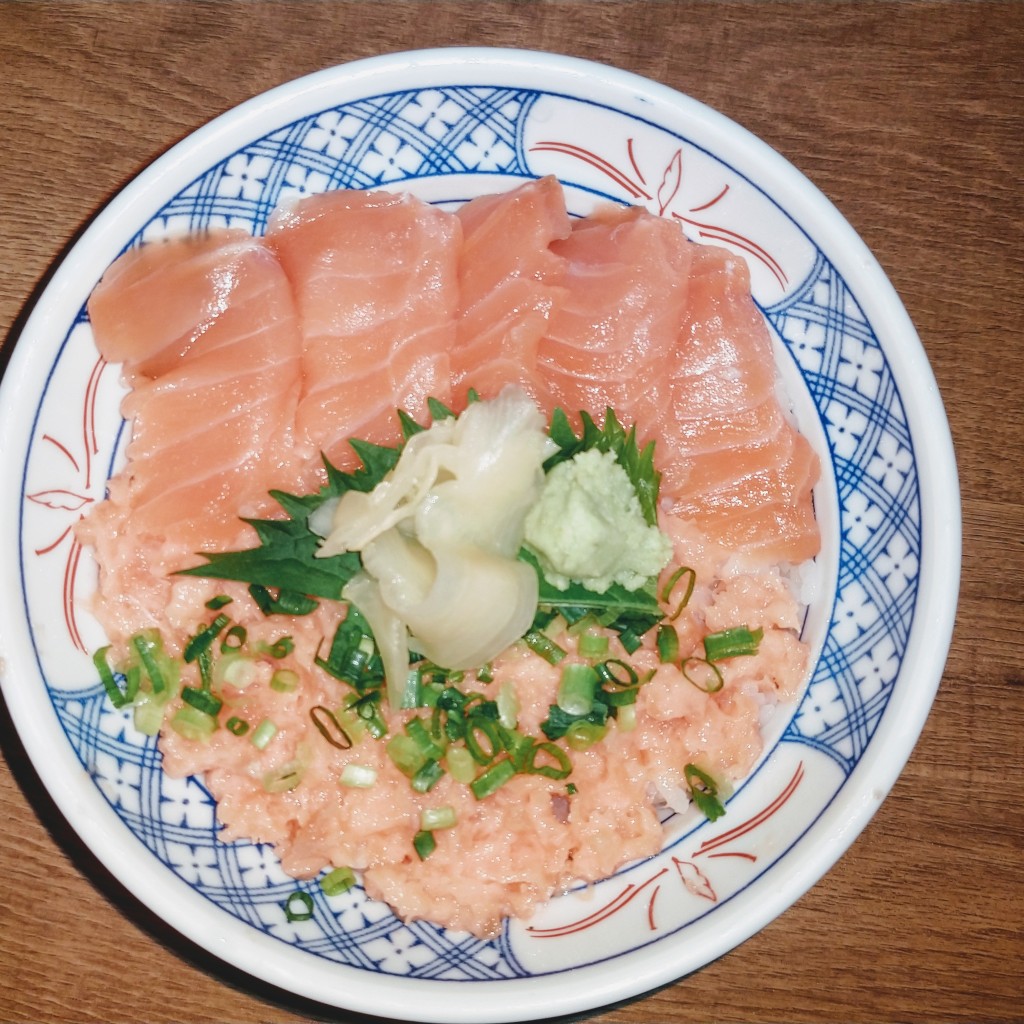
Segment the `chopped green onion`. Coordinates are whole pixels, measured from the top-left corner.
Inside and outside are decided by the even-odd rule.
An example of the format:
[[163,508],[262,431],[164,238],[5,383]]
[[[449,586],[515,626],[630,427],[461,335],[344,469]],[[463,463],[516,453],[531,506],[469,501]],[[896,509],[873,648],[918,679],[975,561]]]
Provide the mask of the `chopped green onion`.
[[283,905],[287,922],[302,922],[312,919],[314,912],[314,905],[312,897],[304,891],[298,890],[291,893]]
[[[535,774],[557,780],[566,778],[572,772],[572,764],[566,752],[552,742],[539,742],[533,748],[528,769],[530,774]],[[546,753],[556,764],[536,764],[537,753]]]
[[581,657],[588,658],[602,658],[607,654],[609,646],[609,637],[604,634],[588,630],[580,635],[578,646],[578,651]]
[[237,651],[245,644],[247,637],[247,630],[242,625],[235,625],[228,630],[221,644],[221,653],[225,654],[232,651]]
[[598,679],[598,673],[596,669],[586,664],[574,663],[565,667],[562,671],[556,699],[559,707],[569,715],[586,715],[592,710]]
[[301,783],[305,770],[305,765],[297,760],[292,760],[279,768],[267,771],[263,776],[262,780],[263,788],[268,793],[275,794],[292,791]]
[[578,789],[575,783],[569,782],[566,786],[566,794],[570,796],[576,795],[578,793]]
[[226,728],[235,736],[239,737],[244,735],[248,732],[250,727],[248,722],[235,716],[231,716],[226,723]]
[[213,717],[219,713],[223,705],[222,701],[207,690],[190,687],[185,687],[181,694],[183,700],[197,710]]
[[530,649],[552,665],[556,665],[567,656],[567,652],[541,631],[533,629],[524,635],[523,640]]
[[621,688],[635,687],[639,680],[636,672],[631,665],[619,659],[608,659],[595,666],[595,670],[602,683]]
[[751,656],[756,654],[764,634],[762,628],[752,631],[745,625],[707,635],[704,639],[705,655],[708,663],[738,656]]
[[413,841],[414,849],[421,860],[426,860],[436,848],[436,840],[432,831],[420,830],[414,836]]
[[382,739],[387,733],[387,726],[382,717],[378,705],[382,696],[379,691],[372,691],[364,696],[356,699],[347,706],[354,710],[364,725],[365,730],[375,739]]
[[423,722],[419,717],[413,717],[405,725],[405,732],[414,742],[424,757],[428,759],[440,759],[444,753],[444,748],[438,745],[431,736]]
[[287,669],[278,669],[274,671],[269,683],[270,688],[279,693],[289,693],[295,691],[299,685],[300,679],[298,673],[293,670]]
[[310,709],[309,715],[313,723],[326,741],[338,749],[346,750],[352,748],[352,741],[333,712],[323,705],[318,705]]
[[639,686],[635,686],[612,690],[606,690],[602,692],[602,698],[609,708],[619,709],[636,704]]
[[294,640],[289,636],[283,636],[270,644],[263,644],[258,647],[259,651],[275,659],[279,660],[294,652]]
[[385,749],[390,759],[401,772],[411,778],[423,766],[427,759],[425,754],[416,741],[406,734],[400,734],[392,737],[387,743]]
[[250,738],[250,742],[259,750],[264,750],[278,730],[274,722],[268,719],[264,719],[258,724]]
[[679,656],[679,641],[678,634],[672,624],[662,624],[658,629],[656,641],[660,663],[669,664],[675,662]]
[[682,674],[688,681],[699,689],[707,693],[713,693],[719,691],[724,684],[724,679],[720,671],[715,664],[708,660],[695,657],[684,659],[681,668]]
[[477,764],[471,753],[463,746],[450,746],[446,752],[445,759],[448,771],[454,780],[463,784],[470,784],[475,777]]
[[166,671],[171,663],[163,648],[162,638],[157,630],[147,630],[134,634],[131,638],[131,642],[149,678],[154,693],[160,693],[171,686],[172,680],[167,677],[174,673]]
[[268,588],[259,584],[251,584],[248,589],[251,596],[264,615],[280,614],[289,615],[305,615],[313,611],[318,605],[317,601],[303,594],[281,588],[276,598]]
[[230,596],[223,594],[213,597],[204,604],[209,609],[215,611],[231,603],[233,599]]
[[662,591],[660,597],[662,604],[668,604],[671,595],[677,583],[686,575],[687,583],[683,596],[669,616],[669,621],[674,621],[688,604],[694,590],[696,579],[696,571],[690,567],[684,566],[676,570],[669,579]]
[[715,821],[726,813],[723,805],[718,798],[719,787],[713,778],[693,763],[688,763],[684,769],[684,777],[695,804],[709,821]]
[[616,716],[616,723],[619,730],[623,732],[629,732],[635,730],[637,723],[637,713],[635,704],[631,704],[618,708]]
[[367,789],[374,787],[379,773],[375,767],[349,763],[343,768],[339,780],[340,784],[353,788]]
[[185,739],[190,741],[207,742],[217,727],[216,719],[204,712],[191,706],[185,706],[177,710],[171,719],[170,726]]
[[232,686],[240,690],[244,689],[253,683],[259,675],[256,663],[247,656],[235,651],[230,651],[216,660],[213,668],[212,685],[217,688],[225,684]]
[[144,735],[154,736],[159,733],[163,720],[165,709],[165,704],[155,699],[149,693],[142,693],[134,704],[133,713],[133,722],[136,729]]
[[356,877],[352,869],[348,867],[339,867],[334,869],[320,879],[321,890],[328,898],[345,893],[356,884]]
[[565,733],[565,741],[572,749],[580,751],[585,750],[605,737],[607,733],[607,725],[599,724],[583,719],[570,724]]
[[213,658],[211,650],[208,646],[200,652],[196,659],[200,673],[201,685],[204,690],[208,690],[212,687],[213,675]]
[[493,682],[493,669],[491,663],[487,663],[478,669],[477,669],[475,674],[478,682],[485,683]]
[[454,827],[458,821],[455,809],[448,804],[440,807],[423,809],[420,814],[420,828],[425,831],[434,831],[434,830]]
[[510,729],[501,729],[501,740],[517,772],[525,772],[529,771],[536,741],[531,737]]
[[[98,649],[93,656],[93,663],[99,673],[102,684],[114,708],[119,709],[130,703],[133,695],[129,695],[127,685],[125,692],[121,690],[107,661],[107,656],[110,650],[110,645]],[[126,677],[126,685],[128,681]]]
[[208,650],[218,635],[230,621],[229,616],[220,612],[212,622],[205,626],[189,639],[184,650],[183,656],[186,663],[191,663],[197,660],[201,654]]
[[[474,715],[469,721],[463,738],[466,748],[477,763],[481,765],[486,765],[491,763],[502,747],[498,723],[493,720],[481,715]],[[478,734],[486,739],[486,749],[479,741]]]
[[413,790],[420,793],[428,792],[444,776],[444,770],[438,760],[430,759],[421,766],[411,778],[411,785]]
[[503,727],[510,729],[515,729],[517,725],[520,706],[516,689],[512,681],[505,681],[500,687],[497,698],[498,720]]
[[470,783],[470,788],[477,800],[484,799],[491,795],[512,778],[516,773],[515,767],[511,760],[505,758],[494,763]]

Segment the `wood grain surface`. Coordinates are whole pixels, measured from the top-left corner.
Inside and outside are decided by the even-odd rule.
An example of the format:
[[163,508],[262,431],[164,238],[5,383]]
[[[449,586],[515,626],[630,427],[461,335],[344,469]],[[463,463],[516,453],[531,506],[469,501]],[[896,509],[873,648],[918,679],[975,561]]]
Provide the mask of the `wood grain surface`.
[[[575,1019],[605,1023],[710,1021],[1024,1021],[1024,869],[1024,513],[1024,316],[1022,172],[1024,161],[1024,3],[957,2],[848,3],[496,2],[204,2],[0,2],[0,336],[7,354],[32,302],[56,263],[95,213],[147,163],[202,123],[260,91],[326,66],[384,52],[455,43],[537,48],[606,61],[670,85],[718,109],[774,146],[817,184],[864,238],[901,294],[934,368],[955,437],[963,495],[964,557],[958,621],[942,685],[918,745],[888,799],[836,867],[790,910],[741,946],[695,974],[643,997]],[[359,1019],[288,996],[226,966],[153,919],[84,849],[41,789],[4,709],[0,710],[0,1022],[291,1022]]]

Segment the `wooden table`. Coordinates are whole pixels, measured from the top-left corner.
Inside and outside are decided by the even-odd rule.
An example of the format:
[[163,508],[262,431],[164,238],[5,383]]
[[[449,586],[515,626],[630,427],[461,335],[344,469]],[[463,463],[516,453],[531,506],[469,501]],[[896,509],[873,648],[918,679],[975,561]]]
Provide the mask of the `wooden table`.
[[[0,335],[6,351],[51,267],[92,215],[151,159],[205,121],[263,89],[329,65],[383,52],[454,43],[534,47],[606,61],[664,82],[715,107],[768,141],[814,180],[858,230],[887,271],[917,325],[946,402],[959,459],[964,510],[964,562],[958,624],[935,706],[906,770],[871,824],[836,867],[787,913],[737,949],[688,979],[586,1018],[600,1022],[1024,1020],[1022,968],[1024,797],[1024,428],[1024,301],[1023,296],[1024,4],[1013,2],[802,3],[540,2],[204,2],[11,2],[0,4]],[[0,1021],[286,1021],[351,1019],[269,988],[227,967],[176,935],[129,897],[72,835],[35,779],[4,709],[0,724]]]

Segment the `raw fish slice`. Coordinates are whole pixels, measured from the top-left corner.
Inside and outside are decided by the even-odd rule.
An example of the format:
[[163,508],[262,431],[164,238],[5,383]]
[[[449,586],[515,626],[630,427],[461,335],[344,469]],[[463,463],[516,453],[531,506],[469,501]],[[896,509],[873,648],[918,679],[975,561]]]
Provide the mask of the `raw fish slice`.
[[570,238],[552,245],[553,251],[567,259],[566,287],[569,293],[538,348],[538,364],[553,405],[559,405],[572,417],[585,408],[598,417],[611,405],[625,422],[642,419],[650,425],[668,416],[667,372],[685,312],[692,247],[674,223],[654,217],[637,208],[607,207],[574,224]]
[[340,466],[349,467],[355,458],[347,442],[351,436],[385,444],[397,438],[396,406],[423,421],[426,415],[426,399],[431,396],[447,402],[450,392],[449,354],[454,344],[458,291],[457,263],[461,234],[458,219],[409,195],[342,190],[308,197],[272,217],[267,236],[293,286],[303,333],[303,389],[297,416],[296,435]]
[[610,405],[624,424],[637,423],[640,442],[655,439],[665,504],[674,514],[694,520],[713,543],[764,561],[801,561],[817,552],[820,542],[810,493],[819,473],[815,453],[790,423],[776,393],[777,377],[770,335],[750,295],[747,264],[723,249],[690,244],[677,226],[640,209],[603,209],[574,225],[572,237],[551,247],[568,260],[567,298],[538,349],[539,365],[552,401],[571,414],[583,408],[598,416]]
[[137,537],[194,550],[215,548],[232,542],[244,528],[237,518],[272,506],[266,492],[289,478],[284,465],[291,459],[291,437],[300,380],[300,340],[290,287],[274,255],[258,240],[230,233],[147,245],[123,255],[106,274],[88,304],[97,346],[105,359],[122,361],[125,379],[135,384],[122,409],[133,422],[126,467],[110,490],[126,519],[125,529]]
[[[95,329],[99,324],[97,342],[109,363],[124,363],[125,382],[133,386],[137,378],[154,379],[173,369],[201,339],[205,351],[217,342],[203,336],[225,309],[225,297],[233,291],[237,263],[224,258],[225,248],[234,243],[244,248],[253,245],[250,234],[237,230],[150,243],[125,253],[109,267],[89,298],[89,313]],[[231,336],[218,334],[218,340]]]
[[463,229],[463,243],[459,264],[461,298],[456,347],[452,354],[453,385],[457,399],[471,385],[484,397],[494,397],[506,383],[520,383],[539,401],[539,379],[534,371],[538,342],[546,331],[552,312],[566,294],[560,284],[565,272],[565,261],[550,250],[551,242],[568,237],[571,227],[560,183],[550,176],[529,182],[507,193],[482,196],[466,204],[457,212]]
[[675,513],[696,520],[715,541],[739,552],[757,553],[762,560],[799,562],[816,554],[821,540],[813,512],[812,489],[820,473],[817,457],[789,420],[778,398],[774,357],[768,329],[750,297],[748,265],[742,259],[714,246],[696,249],[687,320],[674,356],[671,389],[675,414],[661,425],[666,442],[680,457],[664,467],[662,490]]

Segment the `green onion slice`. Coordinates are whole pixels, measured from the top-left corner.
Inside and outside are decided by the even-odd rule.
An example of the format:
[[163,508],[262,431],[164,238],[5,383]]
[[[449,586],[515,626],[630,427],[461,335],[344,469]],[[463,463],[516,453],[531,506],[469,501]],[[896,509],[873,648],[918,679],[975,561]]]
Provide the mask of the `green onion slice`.
[[168,687],[169,681],[165,675],[163,663],[169,661],[163,649],[162,640],[159,633],[155,630],[145,630],[131,636],[131,642],[149,678],[154,693],[161,693]]
[[250,738],[250,742],[259,750],[264,750],[278,730],[276,724],[268,719],[263,719],[257,726]]
[[271,689],[279,693],[287,693],[294,692],[298,687],[300,680],[298,673],[290,669],[278,669],[274,671],[269,683]]
[[695,804],[709,821],[714,821],[726,814],[724,806],[718,798],[719,787],[713,778],[693,763],[688,763],[684,769],[684,777]]
[[411,778],[411,785],[413,790],[420,793],[427,793],[444,776],[444,769],[438,760],[430,759],[421,766]]
[[696,573],[694,569],[686,565],[676,570],[668,580],[661,593],[660,598],[662,603],[667,605],[678,582],[685,577],[687,581],[682,596],[675,608],[668,616],[669,621],[674,621],[687,606],[694,590],[696,579]]
[[321,890],[328,898],[345,893],[356,884],[356,875],[350,867],[339,867],[333,869],[320,879]]
[[264,773],[262,780],[263,788],[267,793],[276,794],[294,790],[301,783],[305,770],[305,765],[297,760],[293,760],[278,768]]
[[607,733],[607,725],[595,723],[584,719],[571,723],[566,730],[565,735],[566,743],[574,750],[586,750],[595,743],[603,739]]
[[[567,753],[554,742],[545,741],[536,744],[531,753],[530,764],[528,769],[530,773],[557,780],[565,779],[572,772],[572,764]],[[554,764],[537,764],[537,754],[545,754],[555,762]]]
[[221,653],[226,653],[239,650],[245,644],[247,637],[247,630],[242,625],[235,625],[230,628],[225,635],[221,643]]
[[599,677],[599,670],[586,664],[574,663],[563,668],[556,697],[557,705],[569,715],[588,715],[592,709]]
[[[479,715],[474,715],[468,722],[463,739],[466,747],[475,761],[481,765],[487,765],[491,763],[503,747],[499,730],[499,724],[492,719]],[[486,740],[486,748],[478,738],[478,734]]]
[[637,687],[639,680],[638,675],[631,665],[619,659],[608,659],[594,667],[602,683],[620,688]]
[[523,640],[530,649],[552,665],[556,665],[567,656],[567,652],[540,630],[532,629],[524,635]]
[[248,732],[250,727],[248,722],[236,716],[231,716],[226,723],[226,728],[234,735],[238,737],[245,735]]
[[184,706],[179,709],[170,720],[171,727],[186,740],[197,742],[207,742],[217,727],[217,720],[210,715],[191,706]]
[[349,763],[344,766],[339,779],[341,784],[351,788],[368,789],[375,785],[378,775],[377,769],[372,766]]
[[432,831],[424,830],[420,830],[414,835],[413,842],[414,849],[421,860],[426,860],[436,848],[436,840]]
[[[110,650],[110,645],[98,649],[93,656],[93,663],[99,673],[102,684],[113,706],[119,709],[130,703],[131,699],[126,689],[123,693],[106,659]],[[138,684],[136,675],[136,688]]]
[[491,795],[512,778],[517,773],[514,764],[506,757],[493,764],[470,783],[470,788],[477,800],[481,800]]
[[707,693],[719,692],[724,684],[722,673],[714,663],[706,659],[691,657],[683,661],[681,667],[682,674],[688,681],[699,689]]
[[216,716],[223,706],[223,702],[208,690],[191,687],[184,687],[181,694],[183,700],[197,710],[212,717]]
[[678,634],[672,625],[666,623],[659,626],[656,639],[657,648],[660,662],[664,664],[674,663],[679,657],[679,641]]
[[310,710],[309,715],[313,723],[326,741],[338,749],[346,750],[352,748],[352,740],[332,711],[323,705],[317,705]]
[[229,616],[220,612],[212,622],[205,626],[192,636],[185,647],[183,656],[186,663],[195,662],[200,655],[208,650],[216,638],[230,622]]
[[440,807],[423,809],[420,814],[420,826],[422,830],[429,831],[454,827],[457,822],[456,810],[448,804]]
[[300,922],[312,919],[314,912],[314,905],[312,897],[307,893],[301,890],[297,890],[289,895],[283,906],[287,922]]
[[734,657],[756,655],[764,633],[762,627],[752,631],[746,626],[740,626],[708,635],[704,638],[705,656],[708,661],[712,662]]
[[609,639],[607,635],[601,633],[593,632],[588,629],[579,636],[578,645],[578,653],[585,658],[602,658],[607,654],[609,646]]

